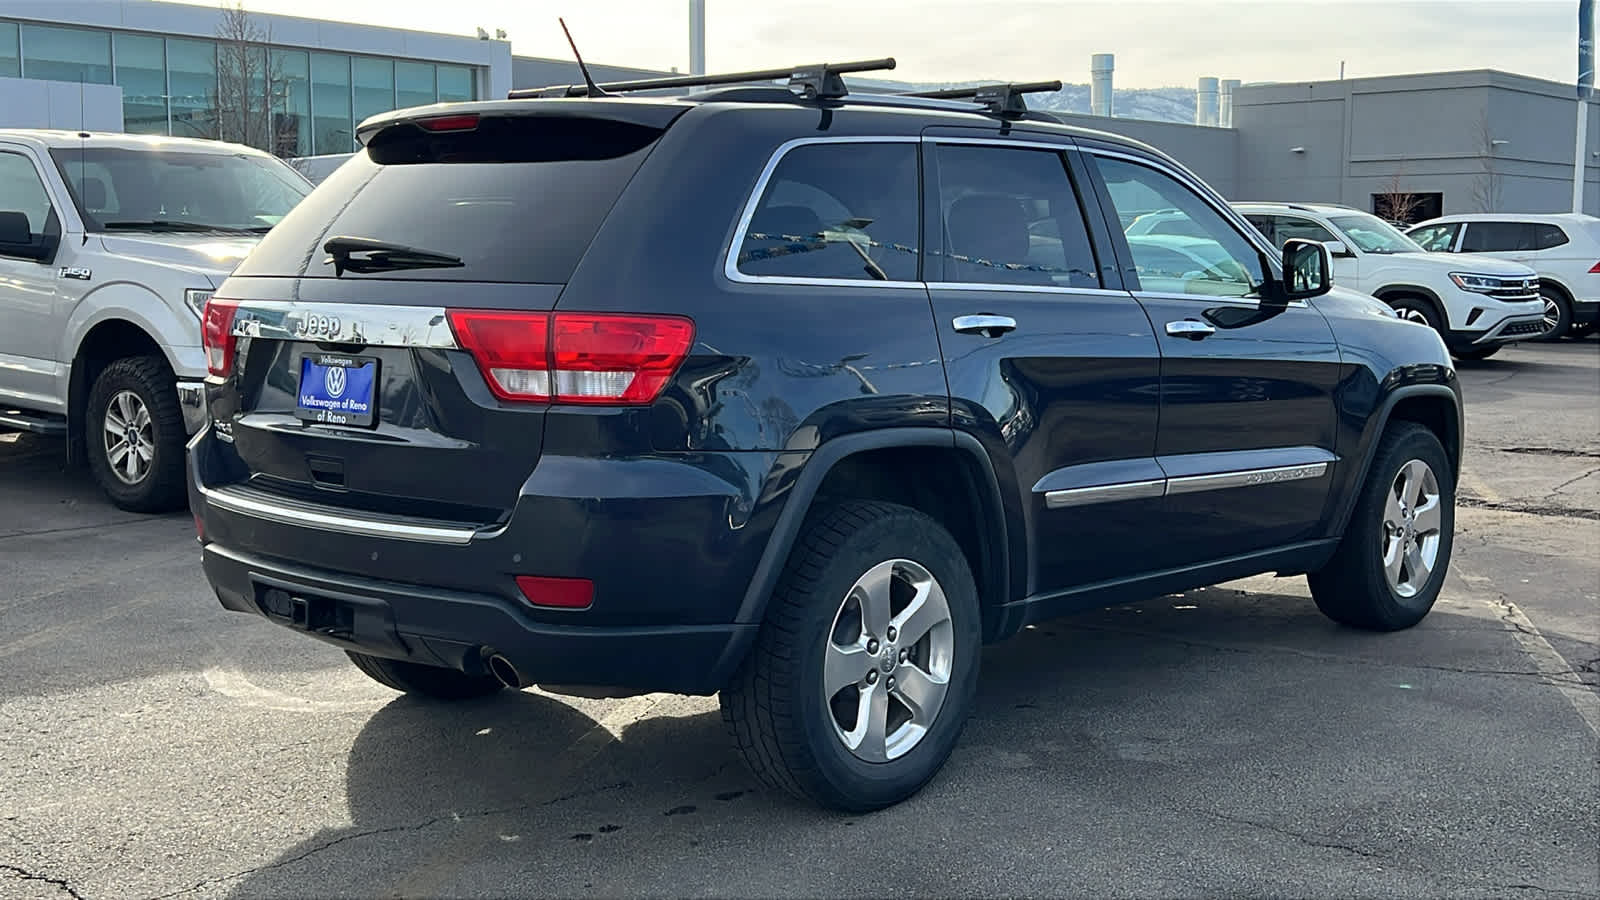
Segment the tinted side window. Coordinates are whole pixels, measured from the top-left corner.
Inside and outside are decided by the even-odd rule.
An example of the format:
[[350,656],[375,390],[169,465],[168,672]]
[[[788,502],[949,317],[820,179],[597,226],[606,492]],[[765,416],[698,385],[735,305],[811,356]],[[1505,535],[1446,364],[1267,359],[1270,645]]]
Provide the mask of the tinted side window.
[[1097,158],[1096,162],[1120,220],[1126,222],[1149,209],[1174,209],[1192,224],[1200,238],[1157,235],[1127,235],[1127,239],[1142,291],[1212,297],[1244,297],[1254,295],[1265,280],[1259,251],[1227,219],[1190,188],[1154,168],[1114,158]]
[[937,151],[939,175],[939,203],[946,246],[945,279],[954,282],[1097,288],[1102,284],[1081,206],[1070,179],[1061,152],[987,146],[941,145]]
[[1276,242],[1280,247],[1287,239],[1297,238],[1321,242],[1340,240],[1326,228],[1314,221],[1302,218],[1282,216],[1277,218],[1275,230]]
[[1273,216],[1259,215],[1247,215],[1246,218],[1272,245],[1281,246],[1281,242],[1276,239],[1276,230]]
[[789,151],[774,170],[740,245],[736,264],[740,273],[755,276],[897,281],[918,281],[919,187],[917,145],[913,143],[840,143],[805,144]]
[[27,218],[31,232],[36,237],[44,232],[51,210],[50,200],[34,165],[28,158],[16,153],[0,152],[0,211],[22,212]]
[[1420,228],[1407,232],[1409,236],[1426,250],[1430,252],[1452,252],[1455,240],[1460,228],[1460,223],[1445,223]]
[[1568,243],[1569,239],[1564,231],[1559,226],[1551,224],[1540,224],[1535,226],[1534,250],[1543,250],[1561,246]]
[[1465,252],[1502,252],[1534,249],[1534,228],[1533,224],[1503,222],[1470,222],[1460,251]]

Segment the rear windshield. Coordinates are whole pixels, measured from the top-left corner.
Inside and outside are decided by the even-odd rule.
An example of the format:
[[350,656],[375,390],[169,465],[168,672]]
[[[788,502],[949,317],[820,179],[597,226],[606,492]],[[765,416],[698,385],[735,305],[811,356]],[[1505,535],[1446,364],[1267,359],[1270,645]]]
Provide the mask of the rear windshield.
[[[661,133],[658,128],[580,117],[485,118],[473,131],[437,134],[406,126],[378,134],[368,147],[332,174],[270,234],[236,271],[238,275],[535,283],[566,283],[615,203]],[[461,259],[461,266],[383,269],[365,274],[347,269],[339,277],[322,246],[332,236],[370,239]]]

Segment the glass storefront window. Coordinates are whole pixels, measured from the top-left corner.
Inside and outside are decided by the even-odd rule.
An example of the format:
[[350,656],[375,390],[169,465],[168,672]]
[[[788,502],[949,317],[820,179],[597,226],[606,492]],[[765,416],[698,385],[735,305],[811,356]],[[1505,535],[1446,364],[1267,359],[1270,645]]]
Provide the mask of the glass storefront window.
[[367,117],[395,109],[395,76],[393,60],[368,57],[354,57],[352,61],[352,71],[354,86],[354,121],[357,125]]
[[313,153],[322,154],[352,152],[354,145],[351,100],[350,57],[338,54],[315,53],[310,56],[310,67],[314,134]]
[[399,61],[395,64],[396,89],[396,108],[406,108],[431,104],[436,101],[435,68],[433,64]]
[[218,85],[216,44],[208,41],[169,38],[166,42],[172,127],[171,134],[181,137],[218,138],[216,98]]
[[114,39],[116,67],[114,75],[116,84],[122,88],[123,102],[124,130],[132,134],[168,134],[168,116],[164,40],[157,36],[116,33]]
[[270,68],[278,83],[278,94],[275,99],[273,123],[274,129],[273,153],[281,157],[307,156],[311,154],[311,137],[309,69],[308,54],[304,51],[272,50]]
[[21,28],[21,42],[27,53],[24,68],[28,78],[72,82],[111,84],[110,36],[108,32],[23,24]]
[[472,68],[460,66],[438,65],[437,70],[438,100],[443,101],[462,101],[475,99],[475,80]]
[[20,60],[18,40],[18,26],[14,23],[0,22],[0,77],[20,77]]

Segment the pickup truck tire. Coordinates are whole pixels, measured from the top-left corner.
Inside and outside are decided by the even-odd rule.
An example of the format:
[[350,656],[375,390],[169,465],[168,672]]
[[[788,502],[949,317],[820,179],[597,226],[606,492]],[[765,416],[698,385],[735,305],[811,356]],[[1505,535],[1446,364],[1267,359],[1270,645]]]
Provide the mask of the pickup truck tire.
[[973,575],[957,542],[934,519],[907,507],[883,502],[849,501],[813,511],[788,560],[756,640],[738,673],[720,695],[723,718],[749,767],[764,785],[832,808],[857,812],[884,808],[914,794],[933,777],[951,754],[971,709],[979,667],[980,613]]
[[504,686],[491,675],[470,675],[456,670],[379,657],[346,650],[347,655],[357,668],[377,682],[398,691],[437,700],[463,700],[489,696],[502,690]]
[[85,448],[93,477],[112,502],[123,510],[144,513],[166,512],[182,508],[186,502],[184,462],[186,434],[173,374],[163,358],[152,356],[115,359],[100,372],[91,389],[86,405]]
[[1348,525],[1331,562],[1308,578],[1315,604],[1329,618],[1344,625],[1374,631],[1396,631],[1419,623],[1430,611],[1444,582],[1453,546],[1455,486],[1449,461],[1437,437],[1423,426],[1402,421],[1391,426],[1382,439]]

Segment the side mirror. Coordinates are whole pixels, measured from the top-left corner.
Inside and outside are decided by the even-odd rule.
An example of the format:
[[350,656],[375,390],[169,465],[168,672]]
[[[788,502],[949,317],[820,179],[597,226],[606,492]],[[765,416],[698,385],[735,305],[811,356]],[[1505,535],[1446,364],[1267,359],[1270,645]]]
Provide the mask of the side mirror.
[[1326,294],[1332,288],[1331,269],[1331,255],[1328,246],[1324,243],[1302,239],[1294,238],[1286,241],[1283,248],[1283,267],[1284,271],[1283,296],[1287,301],[1308,299]]
[[35,236],[26,213],[18,211],[0,211],[0,256],[18,257],[43,262],[53,259],[59,243],[59,234],[47,233]]
[[1328,241],[1323,243],[1332,257],[1348,257],[1352,255],[1345,243],[1341,241]]

